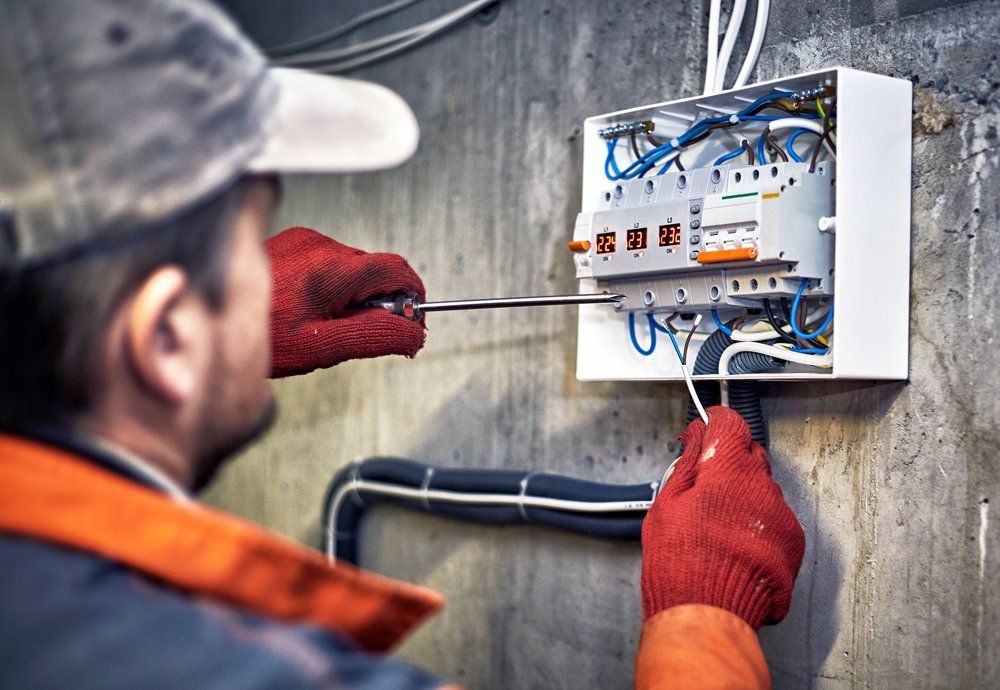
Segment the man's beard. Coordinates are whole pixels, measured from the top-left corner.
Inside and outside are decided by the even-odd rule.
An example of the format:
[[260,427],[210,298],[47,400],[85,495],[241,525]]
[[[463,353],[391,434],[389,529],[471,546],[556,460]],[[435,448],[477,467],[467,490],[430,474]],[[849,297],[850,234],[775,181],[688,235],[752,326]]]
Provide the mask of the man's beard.
[[[276,418],[277,406],[273,395],[268,395],[264,407],[259,406],[252,412],[246,409],[234,410],[233,395],[227,395],[226,382],[232,383],[237,380],[216,362],[213,368],[213,378],[209,396],[201,415],[202,425],[200,436],[200,448],[194,459],[192,491],[198,492],[206,487],[214,478],[226,461],[267,432]],[[250,423],[243,423],[250,414],[256,415]]]
[[193,490],[196,494],[206,487],[215,477],[224,464],[241,450],[265,434],[272,425],[276,417],[277,407],[273,397],[254,425],[245,427],[211,445],[195,459],[193,482]]

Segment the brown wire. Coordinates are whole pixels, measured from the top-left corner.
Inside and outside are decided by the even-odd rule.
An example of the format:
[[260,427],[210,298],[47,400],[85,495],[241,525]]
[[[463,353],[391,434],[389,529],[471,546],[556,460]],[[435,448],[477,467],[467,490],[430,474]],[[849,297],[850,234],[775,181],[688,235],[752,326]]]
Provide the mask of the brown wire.
[[748,157],[749,165],[754,165],[756,161],[755,154],[753,148],[749,143],[747,139],[743,139],[741,143],[741,148],[746,152]]
[[683,349],[682,358],[683,362],[686,363],[688,354],[689,346],[693,336],[698,326],[698,322],[696,319],[695,322],[687,336],[684,345]]
[[636,159],[637,160],[641,158],[641,154],[637,142],[636,133],[632,132],[629,137],[630,139],[631,147]]
[[819,153],[825,141],[829,139],[831,131],[830,117],[828,117],[823,119],[823,132],[817,142],[812,154],[810,163],[809,172],[814,173],[817,164]]
[[646,137],[647,141],[654,147],[658,147],[662,145],[662,142],[655,137],[651,132],[647,132]]
[[776,153],[782,162],[788,162],[788,157],[787,155],[778,144],[776,140],[773,136],[769,127],[766,127],[762,133],[765,143],[765,147],[770,149]]

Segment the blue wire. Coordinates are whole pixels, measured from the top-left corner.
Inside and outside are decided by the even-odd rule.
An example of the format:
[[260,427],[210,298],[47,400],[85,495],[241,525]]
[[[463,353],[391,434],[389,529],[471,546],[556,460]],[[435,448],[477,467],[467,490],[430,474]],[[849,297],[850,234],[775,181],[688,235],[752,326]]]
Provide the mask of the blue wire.
[[649,323],[650,328],[660,332],[667,333],[673,333],[669,329],[657,323],[651,311],[647,316]]
[[804,163],[803,159],[794,151],[793,145],[796,139],[803,134],[813,134],[817,136],[821,136],[809,129],[800,128],[793,131],[789,136],[786,143],[786,149],[790,157],[797,163]]
[[724,163],[741,155],[745,150],[741,147],[720,157],[713,163],[713,166],[718,166]]
[[675,157],[670,159],[665,165],[661,167],[659,171],[657,172],[657,176],[665,174],[672,165],[676,159],[676,155]]
[[825,354],[829,352],[829,348],[799,348],[795,347],[791,349],[793,352],[805,354]]
[[[731,121],[731,116],[720,116],[701,120],[676,138],[677,148],[670,143],[657,147],[647,152],[623,170],[619,169],[614,158],[614,150],[617,144],[617,139],[609,140],[608,145],[608,152],[605,162],[605,175],[610,180],[634,179],[643,175],[665,156],[708,129],[710,125],[723,123]],[[768,120],[781,118],[770,118],[766,116],[758,116],[746,115],[752,110],[762,104],[775,100],[792,96],[793,92],[781,91],[760,97],[740,111],[735,116],[740,120],[749,120],[756,121],[762,118]],[[661,174],[668,166],[657,174]]]
[[635,350],[640,354],[644,356],[650,356],[655,351],[656,345],[656,330],[654,327],[655,324],[650,313],[648,317],[650,325],[650,343],[648,349],[643,349],[639,344],[636,336],[635,327],[635,312],[630,311],[628,322],[631,342]]
[[732,336],[732,330],[723,324],[719,318],[717,310],[713,309],[711,311],[714,322],[718,329],[723,331],[727,335]]
[[808,340],[825,331],[832,321],[834,310],[832,302],[829,311],[824,321],[820,327],[814,331],[810,333],[803,332],[797,325],[797,312],[802,300],[803,294],[809,282],[809,279],[803,279],[800,284],[795,297],[793,301],[790,313],[790,324],[795,335],[803,339]]
[[683,355],[677,340],[673,332],[666,330],[667,333],[670,339],[679,361],[683,365],[685,362]]
[[757,154],[757,161],[758,165],[764,165],[769,162],[766,158],[764,138],[762,134],[758,141]]
[[[646,172],[658,161],[674,149],[672,145],[668,144],[652,149],[628,166],[623,171],[619,170],[613,154],[614,146],[612,142],[617,140],[613,140],[609,142],[608,153],[605,162],[605,174],[610,180],[632,179]],[[610,165],[615,174],[610,174],[608,169]]]
[[794,95],[793,92],[784,91],[780,91],[760,97],[740,111],[740,114],[748,112],[765,103]]

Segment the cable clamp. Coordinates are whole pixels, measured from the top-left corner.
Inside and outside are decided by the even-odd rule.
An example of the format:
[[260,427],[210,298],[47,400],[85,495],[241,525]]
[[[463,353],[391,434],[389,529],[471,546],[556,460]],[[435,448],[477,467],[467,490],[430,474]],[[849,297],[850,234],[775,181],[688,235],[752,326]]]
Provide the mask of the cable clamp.
[[421,497],[421,502],[427,512],[433,512],[426,494],[429,490],[432,477],[434,473],[434,468],[429,466],[426,469],[425,477],[420,489],[423,495]]
[[525,522],[531,522],[526,512],[524,504],[524,500],[527,496],[528,483],[530,479],[534,474],[534,472],[530,472],[521,479],[520,484],[518,511],[520,515]]

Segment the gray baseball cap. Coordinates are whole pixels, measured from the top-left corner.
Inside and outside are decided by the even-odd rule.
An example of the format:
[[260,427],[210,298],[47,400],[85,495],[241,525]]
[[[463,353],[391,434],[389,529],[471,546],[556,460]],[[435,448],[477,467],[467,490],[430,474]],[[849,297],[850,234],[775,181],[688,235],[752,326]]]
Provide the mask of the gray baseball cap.
[[69,254],[103,240],[113,240],[166,221],[221,192],[242,174],[342,173],[386,169],[407,160],[417,148],[418,130],[413,113],[401,98],[384,87],[365,82],[269,66],[265,58],[221,10],[202,0],[0,0],[0,267],[31,265]]

